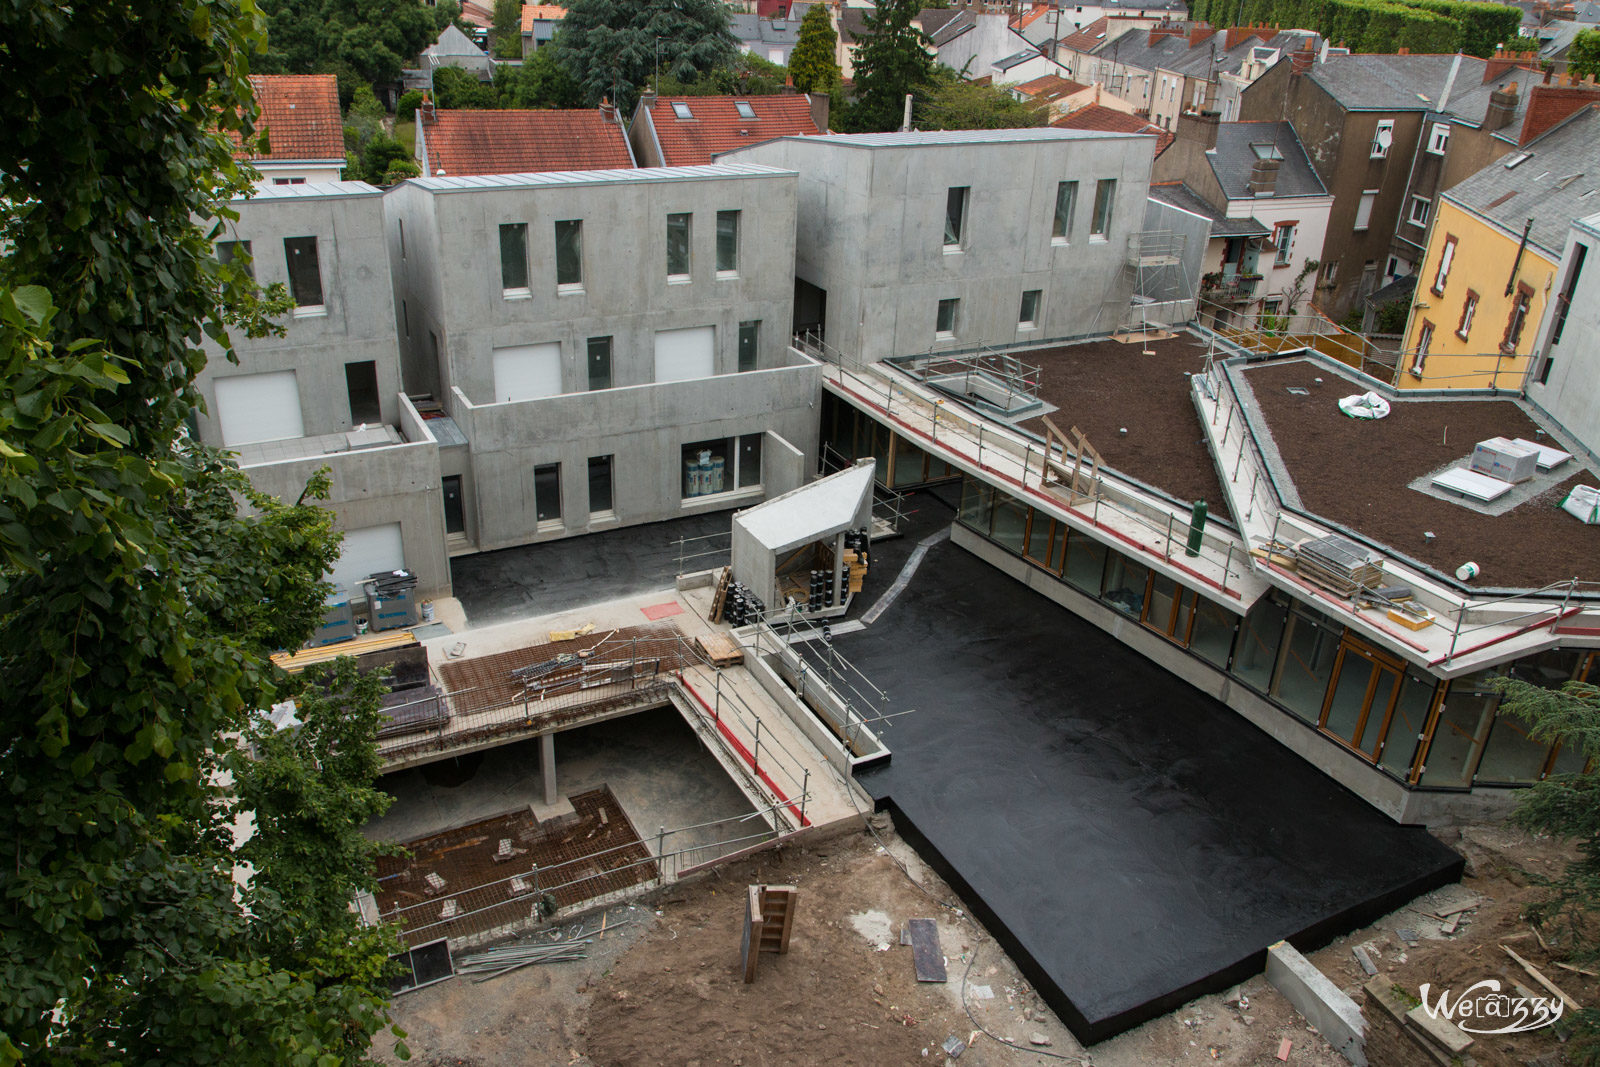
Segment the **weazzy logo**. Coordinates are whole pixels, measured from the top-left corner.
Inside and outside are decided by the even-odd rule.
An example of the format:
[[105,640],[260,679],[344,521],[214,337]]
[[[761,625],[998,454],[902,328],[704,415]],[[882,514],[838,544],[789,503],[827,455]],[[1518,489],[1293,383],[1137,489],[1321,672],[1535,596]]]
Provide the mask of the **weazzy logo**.
[[1565,1005],[1558,997],[1526,997],[1504,993],[1499,980],[1487,979],[1474,984],[1452,1000],[1450,990],[1439,990],[1436,999],[1430,1003],[1430,984],[1420,985],[1422,1006],[1430,1017],[1447,1019],[1464,1032],[1481,1035],[1511,1034],[1535,1030],[1551,1025],[1562,1017]]

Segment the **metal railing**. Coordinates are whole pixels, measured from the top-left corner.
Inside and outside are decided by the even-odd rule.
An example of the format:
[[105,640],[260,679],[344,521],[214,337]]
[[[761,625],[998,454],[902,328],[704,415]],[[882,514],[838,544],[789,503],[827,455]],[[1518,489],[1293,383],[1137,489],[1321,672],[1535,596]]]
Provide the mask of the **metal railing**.
[[[823,628],[791,611],[780,610],[769,613],[752,631],[754,655],[777,663],[781,674],[800,700],[822,712],[815,697],[819,690],[835,705],[840,721],[832,723],[853,755],[861,755],[861,734],[875,735],[874,727],[909,711],[892,712],[890,696],[844,656],[827,637]],[[826,709],[825,714],[831,717],[835,709]]]
[[677,546],[677,573],[680,577],[689,572],[691,562],[695,571],[707,570],[726,565],[731,557],[731,530],[693,537],[680,537],[672,543]]

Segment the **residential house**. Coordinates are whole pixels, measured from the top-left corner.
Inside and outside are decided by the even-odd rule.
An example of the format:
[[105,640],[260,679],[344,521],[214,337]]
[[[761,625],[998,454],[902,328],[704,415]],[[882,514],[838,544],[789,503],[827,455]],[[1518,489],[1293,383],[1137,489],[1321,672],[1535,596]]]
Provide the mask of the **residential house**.
[[[1486,85],[1490,61],[1467,56],[1393,54],[1321,55],[1312,47],[1285,56],[1242,92],[1241,119],[1291,121],[1317,173],[1336,200],[1326,243],[1320,254],[1319,306],[1335,320],[1364,305],[1365,298],[1388,281],[1397,228],[1411,209],[1408,190],[1419,151],[1425,154],[1432,127],[1429,118],[1442,105],[1462,118],[1481,123],[1489,107],[1488,93],[1462,94],[1455,89]],[[1542,75],[1518,71],[1512,63],[1498,79],[1542,79]],[[1398,255],[1392,269],[1409,272]]]
[[522,44],[522,54],[525,59],[538,49],[550,43],[556,29],[566,14],[565,7],[553,4],[524,4],[521,9],[521,20],[520,29]]
[[1213,316],[1228,322],[1247,309],[1261,319],[1298,313],[1313,294],[1315,262],[1326,236],[1333,200],[1314,170],[1291,124],[1284,122],[1218,122],[1215,116],[1183,116],[1176,141],[1154,163],[1157,182],[1181,182],[1181,195],[1165,185],[1153,186],[1151,196],[1192,208],[1191,198],[1204,203],[1213,215],[1212,239],[1204,266],[1201,298],[1212,305]]
[[1559,424],[1585,444],[1591,456],[1600,453],[1600,360],[1595,357],[1600,351],[1600,212],[1572,221],[1561,256],[1557,282],[1533,349],[1536,356],[1527,388],[1528,397]]
[[[866,20],[871,11],[871,7],[847,6],[830,8],[837,36],[836,61],[840,67],[842,81],[853,81],[854,57],[862,36],[866,33]],[[911,23],[929,38],[942,31],[948,23],[968,16],[963,9],[953,6],[944,8],[929,8],[921,10]]]
[[1081,107],[1049,123],[1053,128],[1153,135],[1156,139],[1155,156],[1159,157],[1175,139],[1175,135],[1132,112],[1130,105],[1116,97],[1099,94],[1100,86],[1095,86],[1097,102]]
[[419,596],[449,595],[450,577],[443,537],[443,507],[438,442],[402,389],[396,337],[396,306],[384,236],[384,206],[381,191],[360,182],[308,182],[264,188],[230,205],[239,218],[225,222],[215,252],[224,260],[248,253],[255,279],[260,285],[284,284],[295,303],[280,336],[231,337],[239,362],[220,359],[220,347],[206,338],[207,364],[195,380],[206,407],[193,413],[193,429],[200,442],[232,450],[256,489],[292,501],[321,467],[330,468],[330,507],[346,539],[330,580],[343,595],[360,595],[355,583],[375,572],[404,568],[418,576]]
[[721,159],[767,164],[803,174],[796,253],[796,332],[823,338],[828,347],[869,362],[914,353],[1033,345],[1117,328],[1127,320],[1134,278],[1126,263],[1131,235],[1142,229],[1153,139],[1123,134],[1046,129],[787,137],[727,154]]
[[1105,83],[1107,79],[1098,54],[1102,46],[1124,34],[1136,31],[1147,31],[1164,23],[1161,17],[1140,18],[1129,17],[1101,17],[1072,32],[1063,34],[1053,45],[1047,42],[1041,46],[1066,69],[1065,76],[1084,84]]
[[1010,93],[1019,100],[1045,109],[1050,120],[1059,119],[1073,112],[1101,104],[1103,97],[1111,108],[1120,105],[1131,113],[1132,107],[1115,98],[1105,96],[1101,87],[1080,84],[1051,73],[1009,88]]
[[438,110],[428,101],[417,112],[415,156],[425,176],[460,176],[540,172],[624,169],[635,165],[625,129],[615,108],[556,110]]
[[[789,56],[799,38],[801,13],[785,18],[767,17],[746,13],[732,13],[730,17],[730,29],[741,51],[787,67]],[[805,4],[795,4],[795,8],[805,8]]]
[[1018,84],[1049,75],[1061,75],[1064,69],[1055,61],[1042,54],[1039,48],[1014,30],[1006,14],[962,12],[930,36],[940,63],[970,79],[992,78],[994,84]]
[[330,74],[314,75],[251,75],[252,90],[259,109],[257,129],[262,134],[259,153],[236,150],[236,155],[258,170],[260,187],[339,181],[346,162],[342,120],[335,77]]
[[778,137],[819,134],[827,131],[828,97],[824,94],[784,94],[743,98],[708,96],[657,98],[653,92],[645,92],[636,107],[629,133],[635,159],[641,167],[697,166],[709,163],[720,153]]
[[1512,154],[1491,164],[1443,193],[1433,223],[1407,331],[1400,386],[1424,388],[1519,388],[1529,366],[1539,325],[1554,293],[1572,220],[1594,204],[1600,181],[1593,162],[1600,157],[1600,109],[1590,104]]
[[435,42],[421,52],[422,70],[427,79],[424,85],[431,87],[432,72],[441,67],[454,67],[475,75],[484,81],[491,80],[495,61],[480,46],[453,24],[443,30]]
[[[796,178],[793,172],[743,163],[677,168],[418,178],[398,185],[386,196],[388,254],[400,302],[402,375],[407,393],[431,397],[453,430],[440,462],[458,502],[440,530],[452,553],[499,548],[749,504],[796,487],[816,457],[816,365],[791,349]],[[718,466],[715,479],[686,476],[686,459],[698,471],[703,452]]]

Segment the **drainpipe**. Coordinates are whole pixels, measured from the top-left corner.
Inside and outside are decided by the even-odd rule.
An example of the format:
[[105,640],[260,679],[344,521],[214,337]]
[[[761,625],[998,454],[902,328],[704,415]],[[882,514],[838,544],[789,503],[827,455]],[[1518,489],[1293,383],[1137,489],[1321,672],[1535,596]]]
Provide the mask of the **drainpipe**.
[[1533,220],[1530,216],[1526,222],[1517,253],[1504,293],[1508,298],[1513,293],[1520,266],[1527,244]]

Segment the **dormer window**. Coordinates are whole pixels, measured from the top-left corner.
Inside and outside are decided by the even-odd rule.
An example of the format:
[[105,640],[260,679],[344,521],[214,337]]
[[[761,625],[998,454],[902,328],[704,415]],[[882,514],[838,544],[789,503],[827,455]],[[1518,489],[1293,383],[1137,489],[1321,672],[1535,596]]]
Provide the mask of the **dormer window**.
[[746,101],[735,101],[735,106],[738,116],[743,119],[753,119],[756,117],[752,106]]
[[686,102],[678,101],[674,101],[671,105],[675,115],[678,119],[685,120],[692,119],[693,116],[689,106]]

